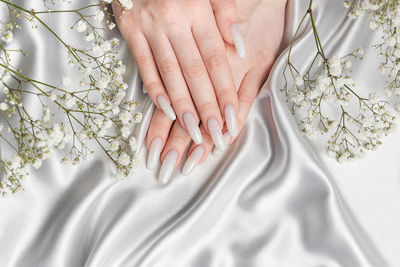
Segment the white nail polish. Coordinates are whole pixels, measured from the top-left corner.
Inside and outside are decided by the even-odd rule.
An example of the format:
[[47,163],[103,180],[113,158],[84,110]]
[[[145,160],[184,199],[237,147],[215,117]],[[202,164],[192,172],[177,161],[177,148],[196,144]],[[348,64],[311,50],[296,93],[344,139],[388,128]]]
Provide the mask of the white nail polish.
[[207,122],[209,132],[215,145],[218,149],[223,150],[225,149],[226,145],[224,141],[222,133],[219,125],[217,120],[214,118],[212,118],[208,120],[208,124]]
[[195,144],[201,144],[203,141],[202,135],[199,127],[194,117],[190,112],[187,112],[183,114],[183,119],[186,127],[191,137]]
[[245,58],[246,56],[246,50],[243,37],[241,33],[237,24],[236,23],[232,23],[230,29],[231,27],[231,31],[236,49],[237,52],[240,57]]
[[171,106],[168,102],[164,96],[160,95],[156,97],[156,99],[159,105],[164,112],[167,116],[168,118],[172,120],[176,120],[176,116],[174,111]]
[[230,135],[234,137],[236,137],[238,133],[237,119],[235,110],[233,106],[234,105],[228,104],[225,107],[225,118],[228,130]]
[[175,167],[176,162],[178,157],[178,153],[174,150],[170,150],[172,151],[169,151],[164,160],[161,167],[159,175],[159,181],[163,184],[167,184],[170,180],[172,173]]
[[147,167],[149,170],[153,170],[155,167],[160,156],[162,145],[162,139],[159,137],[157,137],[152,140],[148,154],[147,163]]
[[[231,134],[230,136],[229,132],[226,132],[223,136],[225,144],[228,144],[229,143],[231,139]],[[212,152],[213,155],[216,156],[220,155],[222,151],[220,150],[216,147],[215,146]]]
[[189,157],[186,161],[183,168],[182,173],[182,174],[186,176],[189,175],[198,164],[203,156],[204,150],[203,146],[199,146],[193,150]]

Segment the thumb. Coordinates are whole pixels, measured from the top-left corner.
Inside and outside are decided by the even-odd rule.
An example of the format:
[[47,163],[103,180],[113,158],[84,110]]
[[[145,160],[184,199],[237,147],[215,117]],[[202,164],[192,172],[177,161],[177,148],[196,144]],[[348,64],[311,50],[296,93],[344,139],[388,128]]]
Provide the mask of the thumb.
[[225,42],[232,45],[235,45],[238,55],[243,58],[246,56],[246,51],[243,37],[239,29],[237,22],[238,21],[237,8],[235,0],[211,0],[211,2],[214,12],[217,25],[222,36]]

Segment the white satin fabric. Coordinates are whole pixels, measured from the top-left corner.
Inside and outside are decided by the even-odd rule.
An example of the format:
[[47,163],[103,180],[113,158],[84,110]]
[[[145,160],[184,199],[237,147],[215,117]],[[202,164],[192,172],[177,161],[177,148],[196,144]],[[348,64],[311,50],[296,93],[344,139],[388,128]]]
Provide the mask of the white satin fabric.
[[[325,154],[323,144],[311,143],[301,136],[280,92],[286,49],[280,56],[254,104],[246,124],[237,141],[219,157],[211,156],[188,177],[181,176],[179,171],[175,171],[172,183],[162,187],[156,180],[157,173],[144,168],[147,151],[143,142],[153,109],[151,102],[142,92],[141,83],[127,46],[123,44],[122,53],[129,66],[127,78],[132,94],[142,102],[143,122],[135,131],[140,144],[140,162],[133,177],[119,183],[112,175],[110,165],[105,157],[99,157],[92,161],[76,166],[59,164],[60,152],[24,181],[25,191],[0,201],[0,267],[7,267],[196,267],[346,267],[371,266],[375,267],[400,266],[400,165],[399,132],[387,137],[378,151],[369,154],[365,160],[340,165]],[[366,50],[366,61],[355,65],[353,75],[361,92],[381,90],[384,84],[376,69],[378,63],[371,45],[379,39],[368,28],[365,20],[349,21],[342,1],[315,1],[314,10],[321,36],[328,54],[344,55],[362,45]],[[32,33],[16,31],[16,40],[31,56],[16,61],[26,74],[51,82],[59,81],[69,69],[59,62],[65,62],[65,50],[42,29]],[[312,33],[308,22],[296,44],[294,52],[295,62],[304,71],[314,49]],[[307,7],[309,0],[291,0],[287,7],[286,44]],[[67,15],[57,16],[57,25],[70,22]],[[71,31],[63,34],[75,36]]]

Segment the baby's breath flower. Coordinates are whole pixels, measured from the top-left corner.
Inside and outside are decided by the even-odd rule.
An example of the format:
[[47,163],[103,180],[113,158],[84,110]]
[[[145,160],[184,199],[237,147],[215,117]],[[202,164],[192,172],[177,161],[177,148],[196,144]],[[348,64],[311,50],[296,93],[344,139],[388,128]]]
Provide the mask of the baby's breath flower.
[[[353,161],[358,158],[364,158],[367,150],[375,150],[381,143],[382,138],[395,130],[396,126],[394,122],[395,118],[391,113],[387,102],[375,92],[369,94],[368,98],[361,96],[357,93],[355,82],[351,77],[352,60],[361,60],[364,51],[361,47],[344,57],[334,56],[328,58],[324,52],[317,29],[313,27],[315,41],[317,44],[315,57],[310,66],[306,67],[307,73],[301,73],[291,60],[289,51],[287,64],[284,70],[285,83],[283,90],[290,104],[292,113],[300,118],[299,122],[300,132],[310,139],[321,138],[327,139],[327,152],[329,156],[333,157],[339,162]],[[363,14],[366,9],[379,10],[381,6],[372,3],[368,1],[356,1],[355,3],[363,3],[363,9],[355,9],[348,15],[354,19]],[[397,37],[391,36],[387,38],[387,46],[397,48]],[[312,9],[309,9],[306,14],[313,20]],[[353,1],[345,1],[344,5],[349,8]],[[386,71],[387,66],[382,64],[380,68]],[[317,61],[319,69],[315,70],[314,65]],[[304,82],[299,82],[301,77]],[[296,40],[296,34],[292,40]],[[371,27],[375,28],[374,22]]]
[[96,21],[101,22],[104,18],[104,12],[101,10],[97,10],[95,14],[95,19]]
[[9,30],[8,30],[4,32],[2,36],[2,40],[6,43],[7,43],[7,44],[12,42],[13,40],[13,32]]
[[118,159],[118,163],[122,165],[123,166],[127,166],[129,165],[131,161],[130,157],[127,153],[123,152],[122,152],[119,157]]
[[0,110],[5,111],[8,109],[8,104],[4,102],[3,102],[1,103],[0,104]]
[[86,31],[87,27],[87,23],[85,21],[81,20],[76,24],[75,28],[77,32],[82,32]]
[[[69,44],[67,38],[62,38],[68,58],[67,64],[77,73],[75,82],[68,76],[60,77],[62,88],[24,75],[18,68],[9,63],[11,51],[22,51],[18,48],[11,50],[3,49],[4,54],[0,54],[0,80],[4,86],[0,109],[11,120],[6,123],[0,122],[0,129],[3,138],[10,136],[11,142],[4,142],[0,145],[11,145],[18,148],[16,154],[4,159],[0,156],[0,169],[3,176],[0,180],[0,194],[17,191],[22,188],[21,182],[29,173],[29,168],[40,168],[51,155],[54,149],[69,149],[68,155],[61,158],[61,162],[75,164],[92,159],[97,151],[89,148],[89,143],[98,144],[116,166],[116,176],[121,179],[128,176],[136,164],[137,140],[131,135],[133,124],[142,121],[142,113],[134,109],[140,105],[136,100],[128,99],[125,91],[128,87],[123,76],[126,71],[126,67],[119,57],[118,48],[120,42],[119,38],[106,39],[104,33],[108,29],[112,29],[116,26],[112,21],[112,16],[105,4],[113,0],[93,0],[99,3],[72,10],[65,13],[72,14],[70,29],[84,33],[81,38],[89,42],[79,47]],[[10,5],[5,2],[13,17],[6,31],[0,33],[3,42],[13,45],[13,28],[22,29],[15,22],[26,18],[29,23],[39,23],[33,27],[44,26],[31,12],[32,8],[18,9],[18,4]],[[34,110],[34,115],[29,113],[30,107],[24,104],[24,93],[36,94],[42,107],[41,111]],[[132,7],[132,0],[118,1],[124,9]],[[55,12],[49,10],[46,14],[50,16],[63,13],[62,9]],[[44,28],[52,34],[54,25],[46,24]],[[59,113],[65,116],[63,120]],[[5,130],[3,125],[8,125]],[[17,122],[16,126],[11,124]]]

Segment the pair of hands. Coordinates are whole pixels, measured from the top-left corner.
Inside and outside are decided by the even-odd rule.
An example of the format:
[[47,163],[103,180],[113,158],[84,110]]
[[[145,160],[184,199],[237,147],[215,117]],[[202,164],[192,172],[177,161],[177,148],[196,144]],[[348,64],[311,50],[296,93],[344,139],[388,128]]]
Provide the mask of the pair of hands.
[[159,178],[162,183],[168,183],[172,172],[181,160],[188,146],[193,142],[189,149],[182,173],[187,176],[194,167],[204,161],[214,145],[220,150],[233,141],[242,127],[253,103],[274,61],[282,38],[286,0],[135,0],[132,9],[123,11],[117,4],[112,5],[117,20],[118,26],[134,57],[145,86],[156,107],[147,135],[147,144],[149,151],[147,164],[149,169],[153,169],[161,156],[162,163]]

